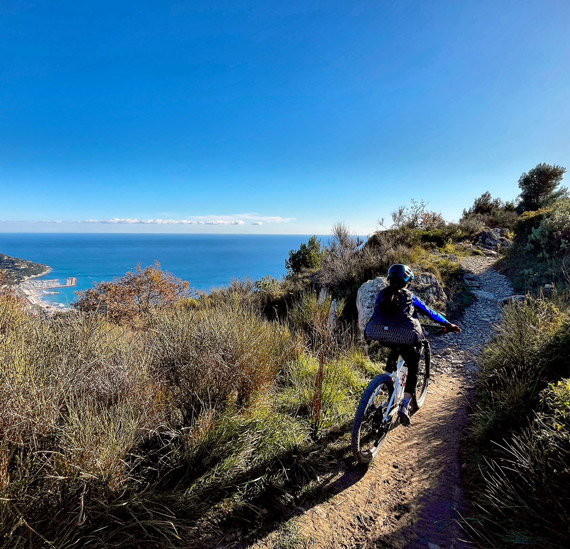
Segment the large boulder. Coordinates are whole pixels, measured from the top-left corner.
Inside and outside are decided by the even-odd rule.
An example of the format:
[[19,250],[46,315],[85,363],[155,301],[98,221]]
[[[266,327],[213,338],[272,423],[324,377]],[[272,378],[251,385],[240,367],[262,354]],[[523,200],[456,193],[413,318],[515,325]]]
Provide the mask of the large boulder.
[[363,283],[357,292],[356,303],[358,314],[358,327],[361,334],[364,334],[364,330],[373,313],[375,301],[378,292],[387,286],[387,279],[384,277],[378,277]]
[[486,250],[497,251],[511,247],[512,241],[508,237],[508,229],[498,228],[486,230],[480,234],[478,244]]
[[[356,303],[358,314],[358,327],[361,334],[364,334],[364,330],[373,313],[376,296],[388,283],[386,277],[378,277],[365,283],[358,289]],[[409,286],[410,290],[427,304],[432,307],[440,305],[446,301],[446,296],[442,286],[436,276],[433,273],[424,272],[415,274],[415,279]]]
[[409,289],[429,306],[440,306],[446,302],[447,298],[444,290],[439,280],[433,273],[425,272],[419,272],[421,273],[416,273],[414,281],[409,285]]

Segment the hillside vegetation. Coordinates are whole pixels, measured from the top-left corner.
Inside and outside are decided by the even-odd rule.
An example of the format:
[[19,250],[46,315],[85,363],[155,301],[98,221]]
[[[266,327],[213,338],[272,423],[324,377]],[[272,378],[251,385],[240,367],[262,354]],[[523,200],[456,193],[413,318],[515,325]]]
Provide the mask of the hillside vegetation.
[[502,321],[494,338],[487,346],[479,360],[482,367],[475,410],[465,452],[469,468],[469,486],[473,503],[473,514],[466,527],[483,547],[565,547],[570,536],[570,355],[570,291],[567,265],[570,258],[570,202],[565,189],[559,187],[564,171],[562,167],[540,164],[519,180],[523,193],[518,209],[520,215],[512,226],[514,244],[500,265],[519,290],[526,292],[526,300],[505,305]]
[[4,284],[9,285],[17,284],[25,280],[30,277],[39,276],[46,274],[50,271],[48,266],[23,259],[16,258],[0,253],[0,287]]
[[[6,289],[0,295],[0,493],[0,537],[5,547],[56,546],[188,546],[226,541],[247,542],[274,526],[276,519],[320,489],[318,479],[330,460],[350,459],[349,430],[361,392],[372,377],[383,370],[383,353],[368,355],[356,332],[355,292],[364,281],[385,273],[389,265],[399,261],[435,275],[444,285],[448,315],[457,318],[473,298],[464,285],[458,255],[483,253],[479,239],[491,228],[502,227],[514,232],[515,242],[505,263],[516,277],[527,220],[548,214],[523,212],[483,194],[457,224],[450,224],[418,201],[395,212],[391,228],[377,232],[362,244],[340,224],[327,244],[313,238],[289,255],[287,278],[234,282],[228,287],[202,296],[155,264],[78,295],[75,311],[50,317],[33,314]],[[567,487],[570,474],[567,461],[570,408],[567,358],[570,334],[566,293],[561,288],[546,298],[538,281],[535,296],[506,308],[502,327],[484,354],[478,402],[471,429],[472,484],[478,510],[471,523],[483,543],[558,543],[561,523],[568,525],[567,488],[558,494],[548,481],[556,471],[558,487]],[[495,516],[515,504],[522,510],[499,522]],[[566,202],[560,197],[547,207],[551,219]],[[542,269],[540,259],[525,268]],[[524,494],[532,494],[528,505],[520,501]]]

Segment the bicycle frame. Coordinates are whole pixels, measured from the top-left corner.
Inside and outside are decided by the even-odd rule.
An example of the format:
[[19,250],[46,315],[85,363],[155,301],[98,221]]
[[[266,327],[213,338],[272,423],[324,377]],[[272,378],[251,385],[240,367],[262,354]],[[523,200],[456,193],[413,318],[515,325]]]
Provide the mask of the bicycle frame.
[[390,374],[394,388],[382,421],[384,423],[389,421],[392,416],[396,413],[404,392],[405,384],[408,376],[407,367],[404,371],[405,362],[404,359],[400,357],[397,363],[395,371]]

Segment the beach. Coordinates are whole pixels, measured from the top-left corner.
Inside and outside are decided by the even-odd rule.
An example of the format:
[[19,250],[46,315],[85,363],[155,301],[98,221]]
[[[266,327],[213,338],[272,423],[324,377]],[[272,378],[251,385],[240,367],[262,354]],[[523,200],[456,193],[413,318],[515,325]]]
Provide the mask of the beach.
[[30,306],[35,309],[40,309],[49,314],[53,314],[57,312],[68,311],[71,309],[60,303],[48,303],[42,299],[47,290],[57,288],[64,288],[76,285],[76,278],[68,279],[66,284],[61,284],[58,279],[48,280],[34,280],[45,276],[53,270],[49,266],[43,273],[28,277],[22,282],[15,287],[17,295],[25,299]]

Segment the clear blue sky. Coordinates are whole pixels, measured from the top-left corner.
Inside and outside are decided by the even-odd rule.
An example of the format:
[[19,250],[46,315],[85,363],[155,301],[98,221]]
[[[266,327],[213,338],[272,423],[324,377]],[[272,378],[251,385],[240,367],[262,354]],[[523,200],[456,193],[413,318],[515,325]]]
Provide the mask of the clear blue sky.
[[[516,197],[518,177],[541,161],[570,167],[570,4],[567,0],[513,1],[284,1],[177,2],[0,0],[0,231],[126,231],[327,233],[335,222],[345,222],[358,234],[372,233],[380,219],[412,198],[421,199],[452,221],[486,189],[504,200]],[[164,220],[168,223],[116,223],[112,219]]]

